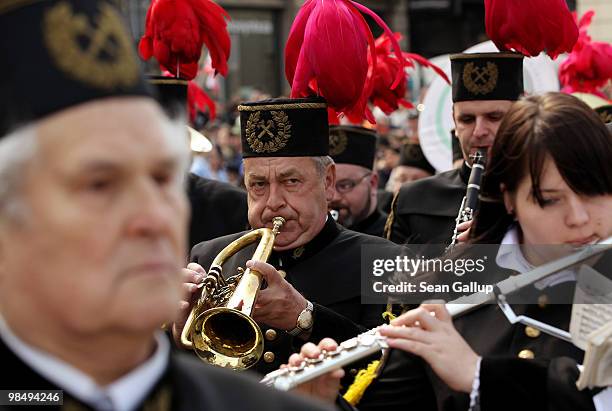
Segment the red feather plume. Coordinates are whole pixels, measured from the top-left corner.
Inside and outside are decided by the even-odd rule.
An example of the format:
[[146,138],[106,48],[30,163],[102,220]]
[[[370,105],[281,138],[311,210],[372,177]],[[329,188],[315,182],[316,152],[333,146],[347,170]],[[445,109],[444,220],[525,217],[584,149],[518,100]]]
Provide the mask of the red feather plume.
[[528,56],[538,56],[543,50],[553,59],[562,53],[571,51],[578,37],[578,29],[572,17],[565,0],[485,0],[485,19],[486,31],[489,37],[500,50],[513,50]]
[[560,65],[559,72],[560,81],[563,87],[563,91],[570,93],[579,92],[595,94],[605,97],[598,89],[606,84],[608,80],[612,79],[612,45],[602,42],[593,42],[587,31],[594,15],[594,11],[588,11],[580,20],[578,23],[580,34],[576,44],[566,60]]
[[[351,0],[306,0],[298,13],[290,31],[285,52],[285,73],[292,89],[291,98],[319,95],[325,97],[332,112],[343,113],[352,117],[365,118],[372,122],[376,121],[366,104],[373,88],[372,69],[376,68],[377,60],[373,35],[362,14],[370,15],[389,37],[398,60],[403,63],[404,59],[396,39],[382,19],[369,9]],[[391,87],[396,88],[404,75],[398,71]],[[370,65],[368,61],[368,51],[370,58]]]
[[208,107],[211,122],[216,116],[216,108],[215,103],[206,92],[193,81],[189,81],[188,85],[187,104],[190,123],[194,124],[198,110],[204,112],[206,107]]
[[[412,103],[404,99],[407,89],[407,77],[405,71],[405,67],[413,67],[415,62],[423,66],[431,68],[450,85],[450,81],[445,73],[437,66],[428,61],[426,58],[414,53],[403,53],[405,60],[401,61],[391,54],[391,49],[392,45],[389,37],[383,35],[376,39],[375,43],[375,47],[377,59],[377,66],[373,74],[373,89],[371,94],[369,100],[373,105],[379,107],[387,116],[400,107],[398,106],[413,107]],[[395,89],[392,86],[398,75],[404,76]],[[400,33],[395,33],[395,39],[399,42],[401,35]]]
[[225,10],[211,0],[152,0],[146,16],[145,32],[139,43],[139,52],[143,59],[147,60],[153,56],[157,59],[162,68],[171,72],[174,76],[190,80],[196,77],[203,44],[209,49],[212,59],[212,65],[219,74],[226,76],[228,68],[227,63],[230,52],[230,38],[228,33],[226,19],[230,18]]

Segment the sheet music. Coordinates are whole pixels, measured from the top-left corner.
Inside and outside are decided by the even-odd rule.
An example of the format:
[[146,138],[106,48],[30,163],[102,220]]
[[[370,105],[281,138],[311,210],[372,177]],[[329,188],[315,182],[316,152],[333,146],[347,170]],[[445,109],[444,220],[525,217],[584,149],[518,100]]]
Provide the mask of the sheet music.
[[584,364],[576,385],[579,390],[596,387],[604,387],[612,385],[612,321],[608,323],[594,332],[589,336],[588,345],[585,353]]
[[570,326],[570,331],[574,344],[585,351],[587,347],[588,336],[596,330],[612,320],[612,281],[601,274],[588,265],[582,265],[578,275]]

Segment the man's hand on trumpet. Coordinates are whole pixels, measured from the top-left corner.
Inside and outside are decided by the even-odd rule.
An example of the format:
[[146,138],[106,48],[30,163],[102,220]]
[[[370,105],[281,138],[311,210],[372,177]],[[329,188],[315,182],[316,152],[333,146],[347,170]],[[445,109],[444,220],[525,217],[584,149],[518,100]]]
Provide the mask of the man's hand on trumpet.
[[380,334],[388,338],[388,345],[392,348],[399,349],[422,357],[431,367],[436,374],[452,389],[461,392],[470,393],[479,357],[456,330],[452,322],[452,318],[444,305],[440,304],[422,304],[419,308],[411,310],[396,318],[387,326],[382,326],[379,330]]
[[196,300],[198,295],[197,291],[199,290],[197,286],[206,277],[206,272],[203,267],[196,263],[191,263],[186,266],[188,267],[181,270],[181,274],[183,279],[183,300],[180,301],[179,306],[179,313],[177,319],[172,327],[173,338],[177,346],[181,347],[181,333],[189,315],[192,307]]
[[[267,282],[267,287],[259,292],[252,315],[254,320],[279,329],[290,330],[295,327],[298,316],[307,307],[307,301],[291,284],[286,281],[274,267],[269,264],[258,261],[248,260],[246,267],[258,271]],[[180,340],[182,330],[200,291],[197,286],[206,277],[206,271],[198,263],[190,263],[182,272],[183,277],[184,299],[180,302],[178,319],[173,325],[173,337],[176,343],[181,347]]]
[[[314,397],[330,403],[334,403],[339,393],[340,385],[340,381],[344,376],[344,370],[340,368],[325,374],[313,380],[296,387],[292,392],[296,392],[310,397]],[[299,354],[295,353],[290,356],[288,365],[282,365],[281,368],[289,366],[298,366],[307,358],[313,359],[318,358],[323,350],[330,351],[337,349],[337,343],[332,339],[328,338],[324,338],[317,346],[312,343],[307,343],[303,345]]]
[[247,268],[258,271],[267,282],[267,287],[259,292],[257,298],[253,314],[254,320],[275,328],[286,330],[292,330],[296,325],[297,319],[300,314],[307,306],[307,301],[289,282],[285,280],[273,266],[267,263],[249,260],[246,264]]

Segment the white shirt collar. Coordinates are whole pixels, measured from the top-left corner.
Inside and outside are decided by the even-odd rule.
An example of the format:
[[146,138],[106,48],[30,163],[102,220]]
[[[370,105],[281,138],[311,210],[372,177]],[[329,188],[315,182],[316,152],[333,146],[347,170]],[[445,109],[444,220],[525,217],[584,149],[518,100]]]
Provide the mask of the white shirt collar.
[[[496,263],[499,267],[516,271],[522,274],[531,270],[535,267],[525,259],[520,247],[518,226],[514,225],[506,233],[502,241],[496,257]],[[540,290],[569,281],[576,281],[576,276],[574,272],[569,270],[565,270],[549,276],[535,283],[534,286]]]
[[39,374],[58,386],[70,392],[74,397],[98,410],[129,411],[134,410],[142,401],[160,379],[165,371],[169,362],[170,345],[162,331],[156,333],[155,338],[157,347],[153,355],[143,363],[117,380],[103,387],[98,385],[91,377],[69,364],[43,351],[24,342],[11,331],[8,325],[0,315],[0,337],[16,356]]

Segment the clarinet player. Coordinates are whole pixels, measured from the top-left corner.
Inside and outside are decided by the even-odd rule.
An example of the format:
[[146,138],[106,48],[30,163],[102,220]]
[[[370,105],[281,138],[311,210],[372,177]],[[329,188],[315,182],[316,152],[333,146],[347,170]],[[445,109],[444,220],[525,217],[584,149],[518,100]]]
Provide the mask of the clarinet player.
[[[515,53],[465,53],[451,56],[453,115],[455,126],[455,132],[460,142],[464,160],[463,166],[459,169],[455,169],[402,186],[393,202],[392,210],[387,221],[385,237],[396,243],[419,244],[450,244],[455,228],[458,233],[457,242],[465,241],[470,223],[455,224],[463,200],[466,193],[474,156],[478,150],[487,151],[493,143],[496,133],[505,114],[513,103],[523,94],[523,56]],[[465,81],[473,78],[469,71],[477,70],[484,71],[490,67],[495,67],[497,72],[496,81],[489,81],[485,86],[478,77],[472,81]]]

